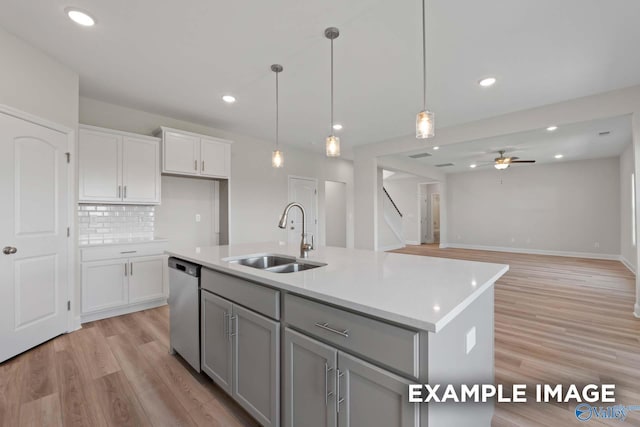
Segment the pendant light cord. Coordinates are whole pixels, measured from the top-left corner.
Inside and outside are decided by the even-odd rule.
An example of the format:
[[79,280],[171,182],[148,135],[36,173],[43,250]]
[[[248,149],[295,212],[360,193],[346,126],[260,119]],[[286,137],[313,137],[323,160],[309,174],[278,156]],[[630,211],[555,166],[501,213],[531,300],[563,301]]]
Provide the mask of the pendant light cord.
[[422,27],[423,63],[423,110],[427,109],[426,103],[427,93],[427,78],[426,55],[426,17],[425,19],[426,11],[426,5],[425,7],[426,0],[422,0]]
[[335,40],[331,39],[331,117],[330,130],[330,134],[333,135],[334,108],[334,41]]
[[276,72],[276,125],[276,149],[278,148],[279,144],[279,80],[278,78],[279,72]]

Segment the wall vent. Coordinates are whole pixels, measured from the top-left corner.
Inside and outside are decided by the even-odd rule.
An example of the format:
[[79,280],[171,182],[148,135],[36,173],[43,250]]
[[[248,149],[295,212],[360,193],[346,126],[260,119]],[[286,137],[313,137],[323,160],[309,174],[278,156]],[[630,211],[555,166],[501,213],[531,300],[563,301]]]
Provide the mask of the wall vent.
[[427,157],[433,156],[429,153],[425,153],[427,152],[423,153],[420,153],[409,155],[410,158],[417,159]]
[[455,165],[452,163],[445,163],[441,164],[435,165],[435,167],[450,167]]

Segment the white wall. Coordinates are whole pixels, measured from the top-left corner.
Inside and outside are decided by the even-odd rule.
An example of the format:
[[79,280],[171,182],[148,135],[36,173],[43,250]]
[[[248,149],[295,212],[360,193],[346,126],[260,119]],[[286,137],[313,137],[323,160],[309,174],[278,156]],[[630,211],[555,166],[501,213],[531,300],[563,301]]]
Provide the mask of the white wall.
[[[271,154],[274,143],[238,134],[231,133],[184,121],[81,97],[80,102],[80,123],[93,125],[150,135],[161,125],[177,128],[232,140],[231,179],[230,238],[232,243],[260,241],[286,240],[286,232],[277,228],[277,221],[288,199],[288,175],[315,177],[319,180],[318,203],[320,244],[324,244],[325,229],[324,180],[345,182],[347,186],[347,246],[353,246],[353,163],[343,159],[328,159],[323,154],[284,146],[285,167],[280,169],[271,168]],[[196,244],[199,235],[194,219],[196,208],[193,203],[181,204],[180,197],[210,197],[209,189],[196,188],[186,185],[183,189],[194,192],[187,196],[163,190],[162,205],[157,208],[159,220],[158,235],[177,236],[193,236],[189,243]],[[183,223],[169,219],[173,211],[179,208],[184,209],[187,222]],[[178,185],[170,179],[163,177],[163,187]]]
[[0,103],[45,119],[72,129],[76,129],[78,121],[78,109],[79,81],[78,74],[47,55],[9,33],[0,27],[0,58],[2,58],[0,69]]
[[632,144],[630,144],[620,157],[620,206],[621,220],[620,235],[621,245],[620,252],[624,263],[634,271],[636,270],[637,250],[632,241],[632,220],[631,191],[631,176],[634,170],[634,157]]
[[447,175],[448,244],[588,254],[610,255],[616,259],[620,252],[620,183],[619,158],[613,158],[512,167],[501,173],[495,170],[477,171]]
[[326,244],[329,246],[346,247],[346,237],[347,219],[346,215],[347,209],[347,204],[346,183],[331,181],[326,181],[325,183],[326,235]]

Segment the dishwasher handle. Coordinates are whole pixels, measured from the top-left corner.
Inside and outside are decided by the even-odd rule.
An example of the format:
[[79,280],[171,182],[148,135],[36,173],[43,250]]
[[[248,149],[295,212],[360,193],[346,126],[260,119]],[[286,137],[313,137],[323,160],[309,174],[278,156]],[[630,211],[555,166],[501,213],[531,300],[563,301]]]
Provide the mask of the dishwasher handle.
[[172,269],[177,270],[185,274],[195,277],[200,277],[201,266],[187,261],[182,260],[177,258],[171,257],[168,261],[168,266]]

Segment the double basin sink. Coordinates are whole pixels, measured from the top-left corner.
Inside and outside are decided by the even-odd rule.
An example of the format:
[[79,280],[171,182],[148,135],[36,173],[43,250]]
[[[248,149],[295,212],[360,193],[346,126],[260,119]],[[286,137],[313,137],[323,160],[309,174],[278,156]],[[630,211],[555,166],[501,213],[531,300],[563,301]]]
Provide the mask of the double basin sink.
[[325,266],[328,264],[314,262],[300,261],[293,257],[282,255],[269,254],[265,255],[255,255],[224,260],[232,264],[237,264],[275,273],[291,273],[303,271]]

